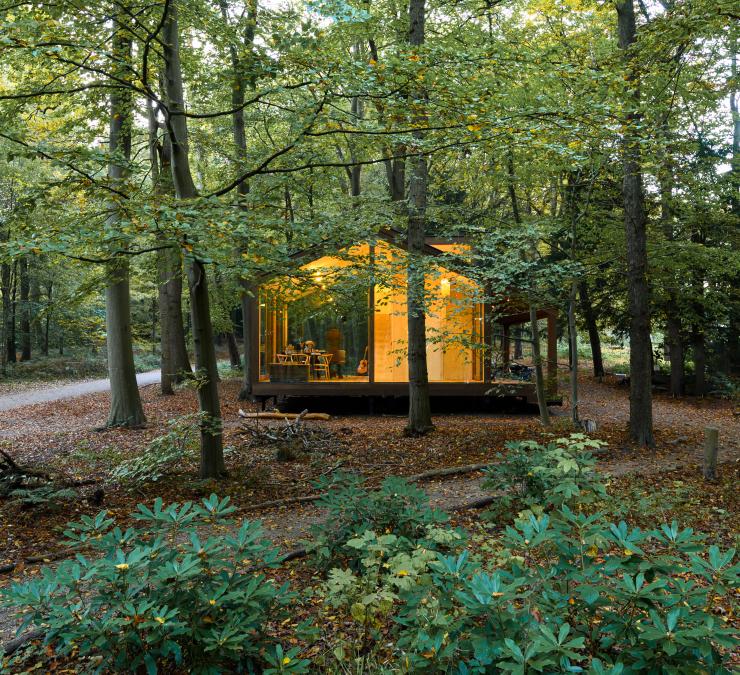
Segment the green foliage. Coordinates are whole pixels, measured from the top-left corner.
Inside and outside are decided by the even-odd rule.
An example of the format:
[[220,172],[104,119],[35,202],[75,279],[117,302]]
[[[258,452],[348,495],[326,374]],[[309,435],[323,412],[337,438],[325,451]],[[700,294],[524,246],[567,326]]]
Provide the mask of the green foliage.
[[581,434],[572,434],[568,437],[556,439],[544,446],[534,441],[506,442],[508,453],[496,455],[500,461],[485,471],[484,488],[501,493],[489,515],[513,514],[523,509],[557,509],[566,504],[572,506],[589,504],[606,496],[606,489],[595,470],[596,460],[588,450],[602,447],[604,443]]
[[604,521],[600,514],[576,514],[565,505],[554,519],[546,515],[519,520],[505,532],[504,543],[512,553],[509,563],[490,572],[471,562],[466,552],[458,556],[442,556],[430,565],[432,572],[403,595],[397,620],[400,626],[397,646],[402,653],[399,659],[409,671],[473,673],[498,672],[585,672],[593,673],[684,672],[722,672],[719,646],[733,647],[732,633],[713,612],[720,595],[737,584],[740,568],[735,561],[735,549],[723,552],[713,545],[703,554],[702,538],[689,529],[681,530],[675,522],[648,532]]
[[[56,570],[44,569],[40,578],[14,585],[3,593],[8,604],[22,608],[23,621],[20,631],[32,624],[46,627],[46,641],[62,653],[96,657],[98,671],[135,672],[142,669],[155,674],[160,667],[185,666],[191,672],[254,671],[262,662],[262,651],[270,642],[265,633],[265,621],[280,619],[281,607],[290,597],[286,585],[279,587],[258,570],[278,565],[278,551],[263,539],[260,523],[245,520],[236,531],[227,516],[235,510],[228,501],[212,495],[200,505],[190,503],[165,505],[158,498],[151,509],[140,504],[133,516],[142,526],[123,530],[104,512],[70,525],[65,535],[73,549],[90,548],[90,555],[78,554],[75,560],[63,561]],[[212,528],[213,534],[203,541],[198,532],[201,527]],[[290,669],[267,672],[304,672],[296,666]],[[280,657],[294,659],[291,652]]]
[[66,503],[78,497],[77,491],[72,488],[61,488],[51,485],[46,486],[41,486],[25,488],[21,488],[13,490],[9,493],[10,500],[20,503],[23,508],[43,508],[49,510],[58,510]]
[[[410,546],[408,541],[393,534],[378,534],[368,530],[361,535],[348,541],[347,547],[353,549],[361,560],[358,572],[343,568],[330,569],[323,591],[327,603],[335,608],[346,607],[351,618],[358,628],[361,639],[360,653],[365,653],[369,644],[379,638],[394,609],[400,593],[411,589],[418,581],[421,576],[428,575],[430,563],[436,560],[436,552],[427,547],[420,545]],[[447,537],[455,534],[451,531],[431,528],[429,540],[434,542],[439,536],[439,543],[446,547],[451,543]]]
[[327,566],[343,561],[356,570],[360,569],[361,549],[348,544],[368,531],[394,535],[408,547],[426,543],[430,532],[447,521],[447,515],[440,511],[430,508],[428,497],[424,491],[397,477],[386,477],[378,490],[368,490],[364,485],[364,477],[344,472],[337,472],[316,482],[315,487],[326,494],[316,503],[319,507],[327,510],[328,514],[325,522],[311,528],[313,539],[310,547],[320,563]]
[[199,422],[201,414],[189,414],[177,418],[168,422],[169,431],[165,434],[156,438],[151,441],[144,452],[117,465],[111,473],[111,478],[116,481],[127,482],[157,481],[169,470],[176,466],[184,459],[195,459],[198,448]]

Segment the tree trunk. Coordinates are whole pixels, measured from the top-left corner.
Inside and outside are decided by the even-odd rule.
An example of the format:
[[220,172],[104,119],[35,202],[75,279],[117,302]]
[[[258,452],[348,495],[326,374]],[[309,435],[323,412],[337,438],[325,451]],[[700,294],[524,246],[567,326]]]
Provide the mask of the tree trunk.
[[21,353],[21,361],[27,361],[31,359],[31,322],[29,265],[27,256],[21,256],[19,260],[20,302],[20,310],[21,314],[20,325]]
[[642,180],[639,128],[640,116],[638,111],[640,102],[639,77],[633,51],[636,38],[636,30],[633,0],[621,0],[617,5],[619,44],[623,54],[628,90],[625,106],[626,111],[622,141],[624,218],[627,247],[630,329],[630,433],[632,441],[642,446],[654,446],[652,414],[652,388],[649,289],[647,279],[647,223]]
[[[194,253],[190,253],[188,268],[192,328],[198,381],[198,395],[201,418],[200,423],[201,445],[200,478],[215,478],[225,474],[222,439],[222,426],[217,384],[218,374],[210,311],[207,277],[204,263]],[[179,47],[179,32],[177,14],[177,0],[171,0],[163,26],[163,52],[165,63],[165,85],[169,108],[166,120],[172,148],[172,172],[177,198],[181,200],[190,200],[197,196],[188,158],[187,118],[183,115],[184,109],[183,86]]]
[[[740,222],[740,108],[738,104],[738,95],[737,40],[734,36],[731,45],[731,72],[733,87],[730,93],[730,107],[732,115],[733,131],[731,169],[730,175],[731,187],[731,208],[737,222]],[[740,301],[736,296],[730,307],[730,316],[728,330],[728,370],[731,375],[740,375]],[[735,286],[740,285],[740,273],[736,273],[735,278]]]
[[111,386],[108,426],[141,427],[146,422],[140,398],[133,357],[130,311],[129,266],[127,259],[120,259],[109,264],[107,272],[109,281],[106,290],[106,332],[108,356],[108,370]]
[[36,266],[30,266],[30,289],[29,304],[30,320],[31,342],[32,346],[36,348],[40,347],[42,341],[41,336],[39,315],[41,304],[41,288]]
[[[407,272],[408,369],[409,385],[409,414],[406,432],[411,435],[423,435],[433,428],[431,416],[426,349],[425,281],[424,258],[428,172],[426,156],[421,155],[412,158],[408,193]],[[409,42],[412,49],[424,44],[425,18],[425,0],[409,0]],[[420,152],[423,139],[422,132],[414,131],[416,150]],[[414,112],[415,122],[423,124],[426,111]],[[424,92],[416,92],[416,101],[424,99]],[[416,102],[412,106],[424,105]]]
[[3,367],[8,363],[14,363],[16,360],[16,349],[13,325],[12,300],[11,296],[12,292],[12,266],[8,263],[2,263],[0,274],[0,282],[2,286],[2,314],[4,339],[3,350]]
[[[236,45],[230,43],[229,48],[233,76],[232,97],[232,135],[237,154],[237,165],[240,169],[246,159],[247,149],[244,114],[245,90],[247,86],[254,89],[255,81],[253,73],[247,73]],[[252,304],[257,299],[253,296],[254,286],[250,279],[240,278],[243,335],[242,339],[244,354],[243,377],[239,400],[250,400],[252,395],[252,380],[253,376],[251,362],[251,336]],[[252,53],[257,22],[258,4],[257,0],[247,0],[247,25],[244,38],[244,51]],[[243,198],[249,193],[249,185],[247,181],[241,181],[237,187],[237,192],[240,208],[246,209],[246,203]],[[229,20],[227,0],[218,0],[224,22],[228,24]],[[229,351],[233,366],[235,356]],[[247,250],[237,251],[239,256]],[[229,349],[233,349],[230,342]]]
[[697,326],[693,332],[692,337],[692,343],[694,363],[694,392],[695,396],[704,396],[706,393],[706,355],[705,334],[702,326]]
[[[535,385],[540,417],[543,426],[548,427],[550,422],[542,363],[539,330],[537,319],[537,308],[531,296],[529,302],[533,360],[535,368]],[[517,224],[521,224],[520,211],[518,205],[515,181],[515,173],[514,156],[510,147],[507,154],[508,190],[511,204],[513,220]]]
[[[192,371],[186,345],[182,308],[182,259],[176,241],[170,241],[165,236],[160,243],[171,246],[157,251],[158,301],[160,328],[161,375],[160,390],[163,395],[174,394],[173,385],[183,381]],[[160,124],[151,101],[148,101],[150,162],[155,195],[162,197],[174,194],[174,187],[171,170],[171,146],[168,134],[164,134],[160,143],[158,138],[160,130]]]
[[[108,356],[108,368],[111,391],[107,426],[139,427],[146,423],[136,378],[132,344],[129,279],[129,263],[123,256],[110,262],[107,266],[108,284],[106,288],[106,336]],[[131,93],[126,89],[114,88],[110,96],[109,167],[108,174],[111,183],[120,189],[124,189],[131,153],[131,132],[133,105]],[[113,38],[114,69],[123,70],[122,77],[128,77],[129,73],[125,67],[131,56],[131,41],[126,35],[117,19],[114,23],[115,32]],[[106,225],[109,230],[115,230],[121,218],[120,204],[112,201],[109,205],[110,214]]]
[[545,389],[544,376],[542,364],[540,337],[537,316],[537,309],[535,305],[530,302],[530,319],[532,343],[533,362],[535,369],[535,382],[538,405],[541,421],[544,427],[548,427],[550,423],[549,411],[547,405],[547,398]]
[[[674,274],[669,282],[665,303],[666,325],[666,341],[670,366],[670,391],[673,397],[683,396],[684,391],[684,363],[681,314],[678,299],[677,287],[681,280]],[[664,235],[667,241],[671,242],[675,239],[673,229],[673,175],[671,159],[666,148],[664,155],[664,162],[659,173],[659,177],[661,209],[661,224]],[[666,119],[663,135],[667,137],[668,133]]]
[[226,339],[230,360],[230,364],[233,369],[241,369],[242,366],[241,357],[235,335],[233,331],[228,331],[226,334]]
[[576,305],[578,289],[578,283],[575,279],[572,283],[568,306],[568,320],[570,355],[570,364],[571,416],[574,426],[579,426],[578,370],[578,345],[576,323]]
[[596,316],[589,295],[586,281],[582,280],[579,285],[579,295],[581,303],[581,309],[589,336],[590,345],[592,356],[594,377],[604,377],[604,369],[600,337],[596,320]]
[[46,291],[47,297],[45,315],[45,323],[42,347],[42,354],[48,358],[49,352],[49,346],[50,332],[51,318],[53,310],[53,282],[50,280],[46,285]]
[[523,342],[522,340],[523,328],[520,326],[514,330],[514,348],[513,359],[516,360],[522,359],[523,355]]

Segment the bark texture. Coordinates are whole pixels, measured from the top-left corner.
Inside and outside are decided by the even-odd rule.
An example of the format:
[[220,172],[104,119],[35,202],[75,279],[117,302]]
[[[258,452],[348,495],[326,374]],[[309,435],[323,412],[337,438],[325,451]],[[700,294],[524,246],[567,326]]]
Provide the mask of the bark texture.
[[[426,156],[420,155],[412,158],[408,192],[408,222],[407,243],[408,248],[407,299],[408,344],[409,410],[407,433],[414,435],[424,434],[433,428],[432,424],[426,352],[425,279],[424,260],[428,173]],[[425,37],[425,0],[409,0],[409,41],[413,49],[423,44]],[[417,131],[413,133],[417,144],[417,149],[421,149],[422,133]],[[423,122],[424,110],[413,113],[417,122]],[[416,95],[417,101],[423,99],[424,93]],[[416,102],[415,106],[424,105]]]
[[[246,5],[247,17],[243,53],[250,55],[250,63],[245,63],[236,44],[230,42],[229,47],[233,81],[232,90],[232,135],[237,154],[237,166],[240,170],[245,164],[247,156],[247,148],[244,113],[245,89],[255,87],[255,78],[253,73],[249,71],[247,66],[251,65],[258,12],[258,0],[247,0]],[[239,400],[249,400],[252,396],[252,388],[253,374],[250,356],[252,348],[251,342],[252,336],[251,322],[253,317],[252,305],[256,300],[254,287],[250,279],[240,278],[242,318],[242,341],[244,356],[242,388],[239,393]],[[246,202],[244,198],[249,192],[249,183],[244,179],[237,186],[237,196],[240,208],[246,209]],[[219,0],[219,5],[224,23],[229,23],[229,0]],[[233,366],[239,360],[237,347],[229,340],[230,358]],[[247,251],[238,251],[236,255],[240,258],[242,253]]]
[[[190,296],[192,329],[198,382],[198,397],[201,416],[200,426],[201,444],[200,478],[216,478],[225,474],[222,438],[222,427],[218,389],[218,373],[210,311],[207,274],[204,263],[191,253],[188,265],[188,280]],[[176,0],[172,0],[168,6],[162,33],[165,64],[165,86],[169,109],[166,116],[166,121],[172,149],[172,173],[177,199],[188,200],[195,198],[197,194],[190,167],[188,152],[188,131],[184,108],[183,85],[179,46],[179,32]]]
[[[160,238],[160,244],[167,247],[157,251],[158,306],[160,325],[161,378],[160,383],[161,394],[174,394],[173,385],[187,378],[192,370],[186,344],[182,308],[182,257],[177,243],[163,234]],[[168,134],[164,133],[159,141],[161,128],[157,113],[151,101],[148,102],[150,163],[155,195],[164,198],[174,195],[174,187],[171,170],[171,146]]]
[[652,411],[652,382],[649,289],[647,277],[647,223],[641,166],[641,156],[639,142],[639,75],[633,50],[636,39],[636,26],[633,0],[621,0],[617,6],[619,45],[623,54],[628,92],[626,97],[622,142],[624,219],[627,247],[627,273],[629,290],[630,338],[630,433],[632,441],[641,446],[654,446]]
[[[110,386],[110,405],[107,426],[140,427],[146,422],[137,384],[133,354],[131,326],[129,272],[129,263],[124,256],[119,256],[107,265],[108,284],[106,288],[106,333]],[[108,172],[109,180],[120,190],[124,189],[131,152],[131,131],[133,104],[131,94],[127,89],[115,88],[110,95],[109,167]],[[125,65],[131,58],[131,42],[122,29],[117,17],[114,25],[117,29],[113,37],[113,53],[116,60],[116,67],[125,71]],[[120,204],[113,200],[109,205],[109,214],[106,226],[109,230],[115,230],[121,218]],[[122,76],[126,77],[130,74],[123,71]]]
[[31,359],[31,322],[30,289],[29,264],[27,256],[22,256],[19,260],[20,302],[20,309],[21,313],[20,326],[21,361],[27,361]]
[[590,346],[592,355],[594,377],[603,377],[605,373],[604,370],[600,336],[597,323],[596,314],[588,292],[588,287],[585,281],[579,282],[579,297],[581,306],[581,310],[589,337]]

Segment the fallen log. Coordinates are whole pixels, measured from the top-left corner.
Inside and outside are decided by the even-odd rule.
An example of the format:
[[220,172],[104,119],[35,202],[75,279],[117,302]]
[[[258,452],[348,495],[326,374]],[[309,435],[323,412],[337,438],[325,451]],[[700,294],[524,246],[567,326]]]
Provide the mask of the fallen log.
[[258,412],[246,412],[241,409],[238,412],[239,417],[246,419],[290,420],[298,419],[305,420],[319,420],[326,421],[331,420],[331,416],[327,413],[311,413],[307,412],[303,413]]
[[0,574],[8,574],[13,572],[18,566],[29,564],[46,563],[65,558],[70,556],[69,551],[60,551],[60,552],[43,555],[30,556],[14,563],[10,563],[0,566]]
[[402,477],[409,482],[415,482],[453,475],[459,475],[478,471],[491,467],[492,463],[483,463],[479,464],[474,464],[430,470],[421,473]]
[[[476,464],[445,468],[432,470],[408,476],[398,476],[409,482],[415,482],[454,475],[459,475],[479,471],[493,465],[489,463],[483,464]],[[299,503],[308,503],[316,501],[325,496],[325,493],[267,501],[245,507],[246,510],[259,510],[267,508],[279,507]]]
[[30,641],[44,637],[45,633],[44,629],[34,629],[5,643],[0,651],[5,656],[10,656]]
[[488,495],[455,505],[450,508],[451,511],[478,510],[486,507],[493,503],[500,495],[495,494],[493,495]]

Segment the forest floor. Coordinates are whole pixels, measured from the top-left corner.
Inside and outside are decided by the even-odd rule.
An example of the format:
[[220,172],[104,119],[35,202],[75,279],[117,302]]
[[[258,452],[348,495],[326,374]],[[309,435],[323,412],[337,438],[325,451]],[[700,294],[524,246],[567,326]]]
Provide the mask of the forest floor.
[[[294,461],[277,461],[273,442],[261,437],[262,431],[284,424],[260,422],[259,429],[250,431],[237,410],[250,407],[237,400],[239,380],[226,380],[220,384],[229,477],[219,482],[197,480],[196,456],[156,482],[129,488],[110,481],[110,473],[120,462],[143,452],[152,439],[166,432],[168,421],[196,411],[195,390],[186,387],[169,397],[161,396],[155,384],[141,388],[148,424],[139,430],[99,429],[107,417],[108,393],[100,392],[0,412],[0,445],[20,463],[59,471],[69,478],[97,481],[84,489],[81,498],[40,509],[25,509],[16,503],[0,503],[0,565],[21,562],[11,574],[0,575],[0,586],[38,574],[39,563],[22,563],[27,557],[55,558],[64,554],[60,532],[66,523],[105,508],[124,525],[137,502],[150,502],[159,495],[166,501],[196,500],[213,492],[230,496],[242,517],[262,519],[268,535],[285,550],[298,546],[322,515],[312,504],[259,508],[262,502],[314,494],[313,481],[337,468],[363,473],[371,486],[389,475],[409,475],[436,468],[495,462],[506,441],[548,438],[532,411],[434,416],[435,431],[423,438],[404,437],[405,416],[340,416],[326,422],[306,422],[306,427],[315,430],[317,446]],[[581,379],[581,415],[598,423],[594,436],[609,444],[600,453],[600,468],[613,475],[616,488],[648,495],[660,489],[667,493],[673,510],[664,514],[669,521],[673,512],[696,518],[699,507],[707,529],[730,541],[737,535],[738,496],[736,489],[740,452],[740,417],[733,403],[716,399],[674,399],[657,394],[654,404],[656,449],[649,451],[633,447],[628,440],[627,425],[629,410],[628,389],[608,379],[600,383],[585,375]],[[480,485],[480,472],[423,483],[434,505],[445,509],[484,494]],[[710,424],[720,428],[721,482],[707,487],[699,478],[704,428]],[[568,407],[556,409],[553,432],[560,436],[570,432]],[[0,644],[11,636],[15,623],[0,607]],[[461,518],[475,519],[472,511]]]

